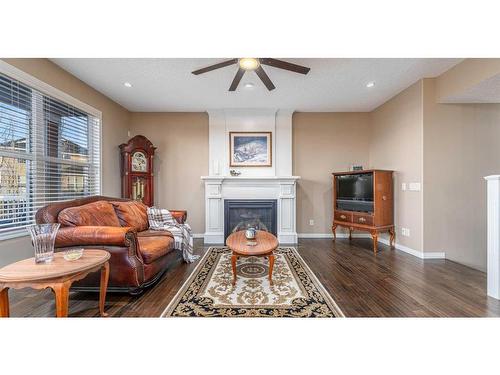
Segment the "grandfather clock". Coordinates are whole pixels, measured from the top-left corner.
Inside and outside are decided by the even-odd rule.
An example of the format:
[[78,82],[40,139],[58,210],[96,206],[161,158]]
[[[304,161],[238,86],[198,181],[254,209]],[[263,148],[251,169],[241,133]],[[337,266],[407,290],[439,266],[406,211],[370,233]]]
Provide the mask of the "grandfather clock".
[[154,206],[153,160],[155,148],[151,142],[145,137],[141,135],[137,135],[129,140],[128,142],[120,145],[121,159],[122,193],[122,197],[135,200],[142,201],[146,206]]

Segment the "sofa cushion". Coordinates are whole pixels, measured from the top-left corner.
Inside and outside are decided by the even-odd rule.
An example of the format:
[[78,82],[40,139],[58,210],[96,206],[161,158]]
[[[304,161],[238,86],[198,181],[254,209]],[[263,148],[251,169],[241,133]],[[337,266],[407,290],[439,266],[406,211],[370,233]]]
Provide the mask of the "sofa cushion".
[[132,227],[139,232],[148,229],[147,206],[141,202],[135,201],[114,201],[110,203],[112,203],[119,220],[121,226]]
[[140,237],[152,237],[165,236],[174,238],[171,232],[164,230],[156,230],[148,229],[146,230],[141,232],[137,232],[137,236]]
[[66,208],[61,211],[58,215],[58,222],[63,226],[109,226],[120,227],[120,223],[112,204],[106,201],[96,201],[98,202],[89,203],[84,205]]
[[145,237],[138,237],[139,251],[145,263],[149,264],[161,257],[172,251],[174,245],[174,241],[172,237],[168,236],[147,236]]

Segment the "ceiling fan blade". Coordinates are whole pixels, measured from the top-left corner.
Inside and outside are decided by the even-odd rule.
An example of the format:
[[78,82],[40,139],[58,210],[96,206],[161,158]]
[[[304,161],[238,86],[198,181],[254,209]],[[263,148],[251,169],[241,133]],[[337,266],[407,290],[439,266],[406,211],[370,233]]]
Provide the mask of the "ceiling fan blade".
[[275,86],[274,85],[267,74],[266,73],[260,65],[255,71],[255,72],[267,88],[270,91],[274,89],[275,89]]
[[280,60],[271,58],[262,58],[260,59],[259,59],[261,64],[272,66],[276,68],[278,68],[291,71],[302,74],[307,74],[310,70],[310,68]]
[[234,58],[236,59],[232,59],[216,64],[203,68],[193,71],[192,74],[197,75],[204,73],[221,68],[231,65],[232,65],[238,62],[238,59]]
[[239,68],[233,80],[229,89],[229,91],[235,91],[240,82],[245,71],[244,69]]

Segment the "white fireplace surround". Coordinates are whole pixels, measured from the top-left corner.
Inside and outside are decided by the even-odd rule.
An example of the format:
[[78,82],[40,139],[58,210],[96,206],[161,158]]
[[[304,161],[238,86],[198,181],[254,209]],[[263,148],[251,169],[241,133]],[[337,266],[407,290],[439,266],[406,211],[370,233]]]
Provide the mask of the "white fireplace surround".
[[[292,175],[292,119],[293,111],[289,110],[255,109],[233,109],[229,110],[209,110],[209,176],[201,176],[205,186],[205,225],[204,242],[212,244],[224,244],[224,199],[231,199],[245,200],[268,199],[277,200],[277,235],[280,243],[297,243],[296,220],[296,182],[300,177]],[[270,131],[272,135],[272,167],[231,168],[229,164],[229,135],[230,131]],[[230,176],[230,169],[235,169],[242,174],[237,177]]]
[[297,243],[296,220],[296,182],[299,177],[295,176],[285,177],[230,177],[202,176],[205,183],[206,215],[206,230],[204,234],[204,239],[205,243],[216,244],[224,244],[224,199],[231,199],[250,200],[259,199],[277,199],[277,235],[280,243]]

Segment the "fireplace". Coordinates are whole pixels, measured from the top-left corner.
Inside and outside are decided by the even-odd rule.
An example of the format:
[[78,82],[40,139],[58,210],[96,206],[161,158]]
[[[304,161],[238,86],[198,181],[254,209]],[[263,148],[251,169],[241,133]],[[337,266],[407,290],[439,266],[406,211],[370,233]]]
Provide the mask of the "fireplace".
[[230,219],[229,212],[226,206],[231,200],[243,202],[247,205],[262,202],[275,202],[274,208],[266,206],[268,211],[275,211],[270,220],[274,222],[269,226],[272,233],[277,233],[278,241],[283,244],[297,243],[296,222],[296,181],[300,178],[296,176],[273,177],[251,177],[213,176],[202,176],[205,186],[205,224],[204,243],[209,244],[225,244],[225,239],[229,234],[230,223],[226,221]]
[[277,236],[277,200],[224,200],[224,242],[230,234],[239,230],[244,230],[248,227],[253,227],[258,230],[265,230]]

